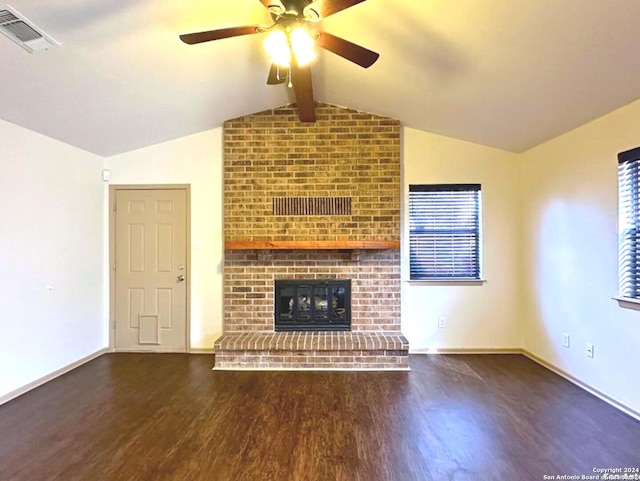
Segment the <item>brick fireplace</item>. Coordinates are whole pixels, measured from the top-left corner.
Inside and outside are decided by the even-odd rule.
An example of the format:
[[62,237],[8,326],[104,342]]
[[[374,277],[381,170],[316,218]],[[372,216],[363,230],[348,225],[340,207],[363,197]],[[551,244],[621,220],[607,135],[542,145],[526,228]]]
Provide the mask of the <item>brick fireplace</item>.
[[[400,331],[400,126],[399,121],[318,103],[316,123],[306,124],[298,122],[295,107],[284,107],[227,121],[224,126],[224,167],[225,257],[224,334],[215,344],[217,369],[296,369],[408,369],[408,343]],[[350,330],[275,332],[275,280],[350,281]],[[320,299],[315,307],[336,313],[337,301],[325,306]],[[307,302],[300,296],[300,304]]]

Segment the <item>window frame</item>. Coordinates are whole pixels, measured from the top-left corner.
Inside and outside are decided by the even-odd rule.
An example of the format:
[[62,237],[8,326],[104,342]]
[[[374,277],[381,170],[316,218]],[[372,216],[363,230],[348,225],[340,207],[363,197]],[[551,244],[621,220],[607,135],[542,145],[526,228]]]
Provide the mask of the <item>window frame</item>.
[[[422,283],[444,283],[451,282],[463,284],[476,284],[484,282],[483,274],[484,270],[483,251],[484,234],[483,229],[483,207],[482,184],[478,183],[470,184],[409,184],[408,195],[408,222],[409,240],[408,244],[409,256],[409,282]],[[444,268],[438,270],[438,274],[434,273],[430,275],[418,272],[414,264],[414,255],[419,255],[414,253],[416,237],[421,230],[436,236],[438,230],[442,231],[442,228],[436,228],[423,225],[418,229],[414,227],[414,218],[412,210],[415,195],[419,195],[420,191],[429,193],[442,192],[447,195],[456,192],[462,192],[475,193],[473,199],[475,203],[474,208],[475,222],[473,230],[475,241],[474,262],[469,263],[473,269],[473,274],[469,276],[455,275],[455,267],[451,264],[452,275],[441,275],[442,271],[446,270],[447,266],[443,264]],[[456,238],[456,225],[450,224],[444,232],[440,232],[442,236],[450,241]],[[460,232],[469,230],[467,225],[466,229],[460,223],[457,230]],[[438,260],[433,261],[433,267],[437,266]],[[433,208],[433,203],[430,207],[425,204],[427,209]],[[465,248],[461,246],[460,253]],[[446,202],[446,197],[441,200]],[[451,201],[454,207],[455,201]]]
[[618,299],[623,301],[640,302],[640,256],[636,252],[636,247],[640,242],[640,147],[638,147],[618,154],[618,269]]

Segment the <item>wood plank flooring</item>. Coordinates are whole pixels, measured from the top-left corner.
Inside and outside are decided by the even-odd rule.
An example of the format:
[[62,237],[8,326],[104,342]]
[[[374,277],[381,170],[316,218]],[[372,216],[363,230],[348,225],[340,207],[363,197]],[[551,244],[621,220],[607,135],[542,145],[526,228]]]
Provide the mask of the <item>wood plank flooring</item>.
[[640,423],[519,355],[452,356],[410,356],[411,372],[212,372],[213,356],[169,354],[107,354],[0,407],[0,481],[148,480],[195,481],[393,481],[542,480],[544,475],[592,475],[595,467],[640,467]]

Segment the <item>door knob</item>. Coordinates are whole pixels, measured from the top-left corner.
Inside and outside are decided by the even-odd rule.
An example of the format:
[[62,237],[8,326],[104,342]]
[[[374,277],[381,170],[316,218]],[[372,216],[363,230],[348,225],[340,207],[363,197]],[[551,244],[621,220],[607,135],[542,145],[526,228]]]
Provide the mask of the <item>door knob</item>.
[[178,282],[181,282],[185,280],[185,276],[183,275],[179,275],[177,278]]

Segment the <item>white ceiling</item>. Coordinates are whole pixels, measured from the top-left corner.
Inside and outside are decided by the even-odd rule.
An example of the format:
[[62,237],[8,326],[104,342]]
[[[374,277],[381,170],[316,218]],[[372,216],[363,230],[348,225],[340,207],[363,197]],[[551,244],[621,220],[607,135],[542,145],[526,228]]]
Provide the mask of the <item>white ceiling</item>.
[[[640,0],[369,0],[322,21],[320,28],[381,53],[379,61],[367,71],[328,52],[322,52],[313,70],[316,100],[396,118],[407,126],[516,152],[522,151],[640,98],[640,51],[637,34],[640,17]],[[108,156],[221,126],[226,119],[282,105],[293,99],[287,86],[266,86],[269,64],[261,46],[262,34],[188,46],[179,41],[178,34],[229,26],[271,23],[269,14],[258,0],[12,0],[10,5],[64,45],[60,48],[31,55],[1,36],[0,118],[97,154]]]

